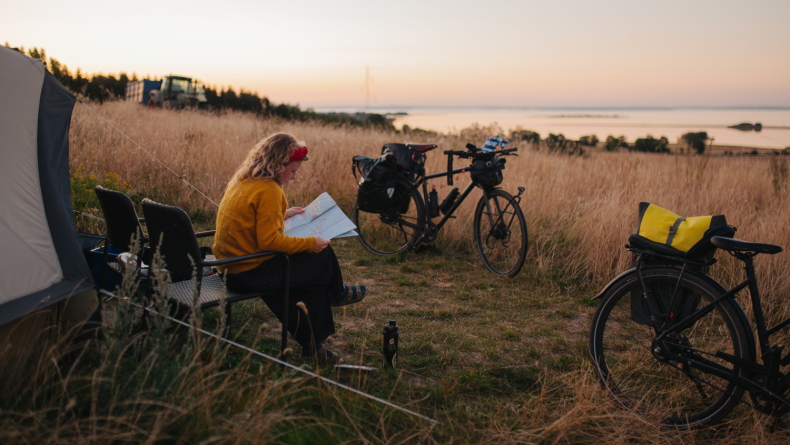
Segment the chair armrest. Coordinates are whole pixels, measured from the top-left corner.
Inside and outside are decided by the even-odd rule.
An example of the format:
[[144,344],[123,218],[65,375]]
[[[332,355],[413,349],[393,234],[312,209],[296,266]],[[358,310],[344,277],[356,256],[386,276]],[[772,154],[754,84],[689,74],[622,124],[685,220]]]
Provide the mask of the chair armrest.
[[266,251],[249,254],[241,256],[233,257],[217,260],[202,261],[202,266],[213,266],[224,265],[267,256],[276,255],[283,255],[287,256],[287,254],[282,252]]
[[212,230],[208,231],[200,232],[195,233],[195,237],[197,238],[213,236],[215,234],[216,230]]

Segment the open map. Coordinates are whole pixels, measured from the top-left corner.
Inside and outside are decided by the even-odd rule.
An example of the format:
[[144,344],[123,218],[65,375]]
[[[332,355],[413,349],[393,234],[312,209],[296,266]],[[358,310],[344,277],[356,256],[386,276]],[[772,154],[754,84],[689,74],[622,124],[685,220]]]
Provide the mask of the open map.
[[295,215],[285,220],[284,225],[284,235],[296,237],[304,237],[317,236],[327,240],[338,237],[357,236],[355,225],[336,204],[327,192],[320,194],[311,204],[304,208],[304,213]]

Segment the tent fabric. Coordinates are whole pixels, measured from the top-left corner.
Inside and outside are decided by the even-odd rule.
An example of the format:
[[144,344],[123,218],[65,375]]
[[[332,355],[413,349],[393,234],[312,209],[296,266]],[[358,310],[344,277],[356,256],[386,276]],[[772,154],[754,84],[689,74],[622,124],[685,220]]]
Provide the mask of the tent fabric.
[[4,209],[0,216],[0,283],[0,324],[94,287],[88,266],[80,248],[71,204],[68,163],[68,132],[75,98],[45,69],[42,63],[8,48],[0,47],[0,182],[0,203]]

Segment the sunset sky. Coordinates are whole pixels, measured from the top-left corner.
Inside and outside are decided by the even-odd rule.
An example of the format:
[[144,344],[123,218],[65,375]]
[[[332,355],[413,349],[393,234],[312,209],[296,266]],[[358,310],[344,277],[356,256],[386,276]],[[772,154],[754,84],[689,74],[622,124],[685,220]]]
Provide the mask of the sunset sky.
[[438,106],[587,107],[790,106],[790,0],[645,1],[641,0],[552,1],[464,0],[435,1],[309,0],[272,1],[260,0],[125,2],[82,0],[0,0],[0,44],[45,48],[48,56],[85,73],[119,73],[159,76],[171,73],[192,76],[218,88],[230,86],[303,107],[364,106],[365,69],[371,71],[370,103],[374,106]]

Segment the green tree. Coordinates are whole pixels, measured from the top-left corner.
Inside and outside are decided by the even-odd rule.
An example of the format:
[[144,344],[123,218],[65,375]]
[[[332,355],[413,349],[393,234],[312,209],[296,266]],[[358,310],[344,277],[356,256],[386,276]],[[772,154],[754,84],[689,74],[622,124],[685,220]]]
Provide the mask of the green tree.
[[243,111],[251,111],[257,113],[261,111],[262,107],[261,99],[256,95],[252,93],[246,92],[244,90],[240,90],[239,99],[239,109]]
[[640,138],[636,140],[633,146],[633,150],[642,152],[659,153],[669,153],[670,151],[667,147],[668,143],[668,139],[663,136],[659,139],[652,138],[652,135],[649,135],[645,138]]
[[599,141],[596,135],[592,135],[588,136],[581,136],[578,143],[585,146],[596,147]]
[[617,138],[609,134],[605,142],[604,149],[607,151],[612,152],[616,151],[620,148],[624,148],[628,149],[629,147],[628,143],[625,141],[625,137],[621,136]]
[[513,141],[524,141],[532,143],[539,143],[541,139],[539,133],[529,130],[518,128],[513,131],[512,130],[510,139]]
[[690,132],[682,135],[681,140],[685,141],[686,145],[689,147],[689,151],[694,150],[700,155],[704,154],[706,146],[706,142],[709,138],[706,132]]
[[[28,54],[31,58],[43,60],[46,65],[46,53],[44,49],[39,49],[35,47],[32,48],[28,50]],[[24,53],[24,50],[21,51]]]

